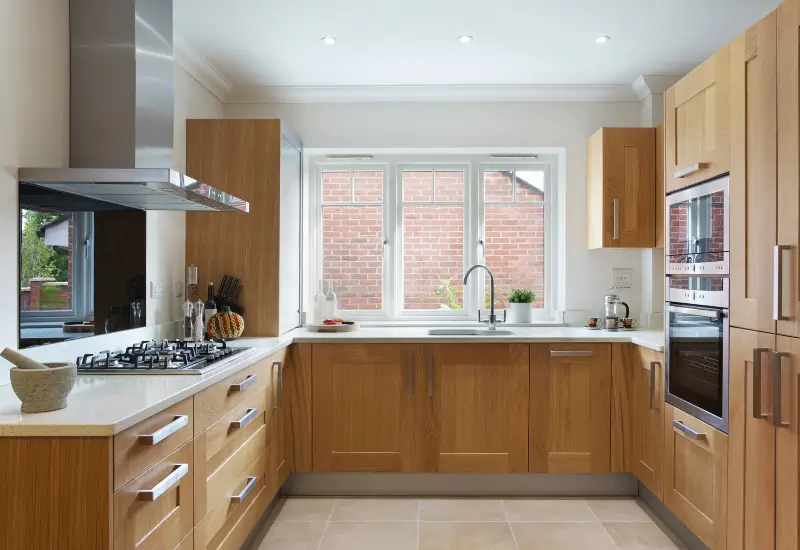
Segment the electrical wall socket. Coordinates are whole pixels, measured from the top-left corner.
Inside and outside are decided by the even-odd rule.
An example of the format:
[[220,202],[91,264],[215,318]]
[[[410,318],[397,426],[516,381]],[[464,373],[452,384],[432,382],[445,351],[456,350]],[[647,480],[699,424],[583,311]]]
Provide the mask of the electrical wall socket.
[[150,294],[152,299],[160,299],[164,298],[165,292],[165,284],[161,281],[151,281],[150,290]]
[[174,295],[176,298],[180,298],[183,296],[184,288],[184,282],[182,281],[175,281],[174,286]]
[[613,278],[611,288],[612,290],[627,289],[631,289],[633,286],[633,282],[634,270],[630,268],[613,268]]

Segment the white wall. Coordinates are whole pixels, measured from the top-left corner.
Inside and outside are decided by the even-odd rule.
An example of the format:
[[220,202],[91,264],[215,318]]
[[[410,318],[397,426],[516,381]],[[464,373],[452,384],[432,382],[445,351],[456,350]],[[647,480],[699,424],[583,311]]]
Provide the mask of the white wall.
[[[68,165],[69,61],[68,36],[68,2],[61,0],[1,0],[0,5],[0,73],[3,77],[0,87],[0,251],[0,302],[6,306],[0,325],[0,348],[7,346],[16,347],[18,338],[17,304],[18,300],[18,229],[19,223],[17,169],[22,166],[64,166]],[[8,363],[0,365],[0,384],[8,382]]]
[[565,301],[569,322],[579,322],[588,313],[599,313],[602,308],[602,298],[611,283],[613,267],[634,268],[635,288],[619,292],[637,317],[642,307],[641,282],[642,252],[632,250],[616,250],[588,251],[586,245],[586,197],[585,140],[601,126],[640,126],[641,107],[638,102],[620,103],[422,103],[256,104],[225,104],[225,115],[229,117],[274,117],[284,119],[309,148],[472,147],[492,146],[503,147],[563,147],[567,149],[566,182],[566,272]]

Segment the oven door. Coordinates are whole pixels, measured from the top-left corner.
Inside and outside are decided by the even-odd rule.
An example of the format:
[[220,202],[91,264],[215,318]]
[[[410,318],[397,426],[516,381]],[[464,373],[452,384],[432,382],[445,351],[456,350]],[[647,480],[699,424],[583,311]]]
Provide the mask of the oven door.
[[723,432],[728,433],[728,411],[729,317],[727,309],[676,306],[668,304],[666,308],[666,402],[690,414]]
[[730,204],[728,175],[669,195],[666,200],[667,273],[679,275],[729,275],[729,218]]

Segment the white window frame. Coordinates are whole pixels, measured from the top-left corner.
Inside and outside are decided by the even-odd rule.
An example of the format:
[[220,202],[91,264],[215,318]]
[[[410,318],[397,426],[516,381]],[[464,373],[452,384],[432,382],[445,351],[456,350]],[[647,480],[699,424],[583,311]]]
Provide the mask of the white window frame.
[[[317,282],[322,280],[322,173],[337,171],[383,171],[383,223],[384,237],[382,310],[364,311],[339,311],[340,315],[346,318],[370,322],[408,322],[415,323],[476,321],[479,307],[483,311],[484,274],[482,270],[474,272],[464,290],[462,310],[403,310],[402,171],[465,171],[463,261],[464,269],[484,261],[483,241],[485,207],[483,173],[507,169],[545,171],[545,290],[544,309],[534,310],[534,322],[560,322],[557,293],[559,280],[563,278],[563,268],[560,264],[558,251],[565,237],[560,231],[558,202],[563,181],[565,157],[561,149],[501,148],[485,149],[465,148],[460,149],[383,149],[377,150],[307,149],[309,182],[308,207],[310,212],[308,229],[309,261],[307,292],[311,295],[316,292]],[[525,155],[536,154],[539,158],[493,158],[492,153],[508,155]],[[343,154],[373,158],[327,159],[327,155]]]

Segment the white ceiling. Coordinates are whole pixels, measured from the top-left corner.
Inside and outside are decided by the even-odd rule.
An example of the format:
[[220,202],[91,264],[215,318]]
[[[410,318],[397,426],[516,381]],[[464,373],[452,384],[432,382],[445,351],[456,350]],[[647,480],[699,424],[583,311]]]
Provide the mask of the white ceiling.
[[[175,32],[235,86],[328,86],[571,85],[630,85],[640,74],[673,75],[686,72],[773,9],[781,0],[299,0],[175,0]],[[337,46],[323,46],[321,36],[337,36]],[[612,41],[602,46],[595,44],[596,35],[611,35]],[[457,37],[466,34],[476,37],[468,46],[458,42]]]

